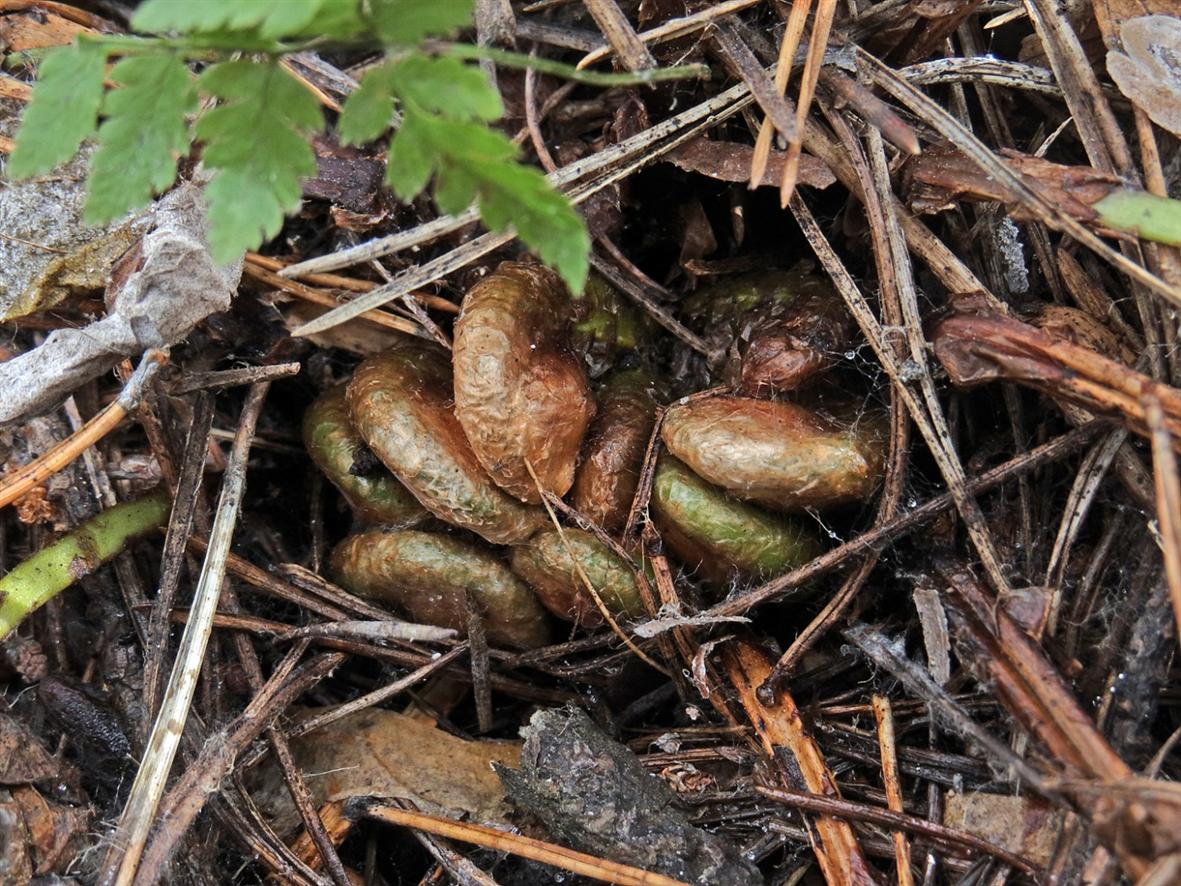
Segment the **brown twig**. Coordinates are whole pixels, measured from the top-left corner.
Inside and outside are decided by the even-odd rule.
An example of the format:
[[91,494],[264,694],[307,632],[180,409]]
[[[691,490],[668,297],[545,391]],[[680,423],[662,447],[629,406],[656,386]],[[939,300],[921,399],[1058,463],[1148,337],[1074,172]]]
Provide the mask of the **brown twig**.
[[949,845],[973,849],[990,855],[1040,881],[1041,869],[1031,861],[972,834],[950,828],[914,816],[842,800],[834,797],[760,786],[755,789],[762,795],[792,807],[827,815],[870,822],[915,833]]
[[302,642],[295,646],[284,664],[277,668],[262,691],[241,714],[207,741],[199,756],[177,781],[160,804],[161,819],[167,825],[156,831],[142,853],[142,860],[133,882],[138,886],[149,886],[159,881],[179,841],[228,773],[239,755],[297,698],[339,666],[345,656],[338,654],[323,654],[292,673],[291,669],[305,647]]
[[104,861],[100,882],[128,886],[136,875],[148,835],[180,742],[205,654],[225,570],[225,563],[244,491],[247,461],[256,425],[269,385],[262,383],[251,388],[241,414],[238,433],[224,475],[217,513],[211,532],[211,542],[194,595],[193,618],[186,626],[162,704],[147,744],[147,748],[120,819],[118,836]]
[[149,619],[143,683],[144,705],[150,717],[155,715],[163,676],[164,661],[168,650],[169,615],[175,600],[183,567],[186,542],[192,533],[199,489],[208,446],[208,434],[213,418],[213,397],[203,393],[195,399],[188,435],[186,440],[162,557],[160,581]]
[[628,20],[614,0],[583,0],[584,5],[626,69],[633,72],[655,68],[656,62],[649,50],[639,38]]
[[623,886],[687,886],[681,882],[657,873],[647,871],[592,856],[550,843],[480,825],[456,821],[442,817],[377,803],[363,805],[360,811],[365,816],[390,824],[412,828],[444,837],[478,845],[500,852],[507,852],[584,876]]
[[116,399],[78,431],[30,463],[0,477],[0,507],[4,507],[22,497],[71,463],[80,455],[120,424],[125,417],[136,409],[144,393],[145,387],[161,364],[167,360],[166,352],[154,349],[145,354],[134,374]]
[[[894,720],[890,700],[885,696],[874,694],[871,701],[876,723],[881,759],[881,768],[889,809],[896,813],[904,813],[902,790],[899,778],[895,742]],[[893,837],[895,848],[896,869],[899,886],[913,886],[910,848],[904,832],[900,829],[894,831]]]
[[[791,695],[785,689],[779,688],[769,704],[759,698],[758,687],[763,686],[771,671],[771,661],[758,649],[743,639],[727,644],[723,653],[728,673],[767,756],[777,768],[779,781],[786,788],[804,788],[811,793],[834,797],[840,796],[836,783],[817,745],[805,729],[798,709]],[[872,884],[874,880],[852,828],[845,822],[823,813],[814,823],[815,835],[810,841],[819,866],[829,884]],[[795,766],[783,764],[780,755],[784,751],[791,754]]]

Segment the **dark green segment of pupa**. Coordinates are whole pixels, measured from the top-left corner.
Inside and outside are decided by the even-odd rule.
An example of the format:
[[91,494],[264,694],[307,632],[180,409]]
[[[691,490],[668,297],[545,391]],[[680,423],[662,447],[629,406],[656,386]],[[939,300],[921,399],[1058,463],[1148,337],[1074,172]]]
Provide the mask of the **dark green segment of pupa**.
[[524,544],[513,548],[511,559],[513,570],[530,584],[548,609],[560,617],[588,627],[597,627],[604,622],[593,598],[587,590],[575,566],[575,559],[613,618],[633,618],[644,614],[642,599],[636,586],[634,574],[629,565],[591,533],[576,529],[565,529],[561,535],[556,529],[540,533]]
[[685,565],[713,584],[724,587],[735,580],[762,580],[781,574],[808,562],[821,552],[821,545],[815,532],[801,522],[773,514],[730,497],[722,490],[699,477],[680,461],[666,455],[659,460],[653,483],[651,508],[663,541]]
[[490,644],[527,649],[545,645],[550,639],[549,618],[535,595],[494,552],[480,546],[439,533],[412,530],[390,531],[373,530],[348,536],[334,549],[329,562],[330,572],[343,587],[361,596],[390,604],[414,621],[454,629],[462,635],[467,633],[467,594],[471,596],[482,618]]
[[364,441],[351,425],[345,402],[345,385],[339,385],[324,392],[305,411],[303,423],[303,438],[306,449],[316,465],[339,491],[362,522],[403,528],[419,525],[431,516],[401,483],[370,455],[367,464],[357,465],[357,456],[362,453],[368,454]]

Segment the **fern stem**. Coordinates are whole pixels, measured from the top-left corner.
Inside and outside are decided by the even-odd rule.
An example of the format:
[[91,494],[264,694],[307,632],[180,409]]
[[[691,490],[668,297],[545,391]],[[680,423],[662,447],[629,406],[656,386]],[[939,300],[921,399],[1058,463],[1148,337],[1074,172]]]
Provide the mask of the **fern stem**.
[[134,538],[156,530],[167,523],[171,500],[162,489],[137,500],[119,504],[90,519],[59,539],[47,545],[21,562],[0,580],[0,640],[7,636],[27,616],[77,580],[115,557]]
[[490,46],[481,46],[459,43],[430,41],[422,45],[424,51],[465,60],[489,61],[505,67],[521,69],[533,69],[539,72],[585,84],[608,87],[642,85],[657,82],[682,79],[709,79],[712,70],[705,64],[694,64],[665,68],[657,68],[625,73],[606,73],[579,69],[574,66],[551,60]]

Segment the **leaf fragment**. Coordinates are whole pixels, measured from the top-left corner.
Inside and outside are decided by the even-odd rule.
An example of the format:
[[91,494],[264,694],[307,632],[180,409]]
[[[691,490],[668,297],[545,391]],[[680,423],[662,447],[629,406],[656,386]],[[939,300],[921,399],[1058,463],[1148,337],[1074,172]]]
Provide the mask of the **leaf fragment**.
[[322,114],[314,97],[276,63],[262,64],[242,60],[214,64],[199,78],[202,89],[226,101],[206,114],[195,124],[196,135],[206,143],[202,159],[216,174],[206,190],[210,221],[209,242],[216,261],[226,262],[278,233],[286,214],[299,208],[302,179],[316,174],[315,156],[303,133],[321,128]]
[[106,50],[99,43],[81,41],[48,52],[40,66],[38,80],[16,136],[16,146],[9,161],[8,174],[17,179],[47,172],[74,155],[83,141],[94,133],[102,97]]
[[1093,208],[1098,214],[1098,221],[1106,226],[1121,230],[1133,231],[1141,238],[1173,246],[1181,246],[1181,202],[1134,189],[1114,189],[1105,197],[1094,204]]
[[127,57],[111,70],[110,78],[121,86],[108,92],[103,104],[104,121],[98,131],[99,146],[92,161],[88,198],[84,218],[89,224],[108,221],[144,204],[171,185],[176,175],[177,156],[188,149],[190,138],[185,116],[196,107],[196,91],[183,60],[172,54]]
[[375,26],[381,38],[388,43],[407,45],[418,44],[424,37],[445,35],[471,23],[474,5],[473,0],[372,0],[370,12]]

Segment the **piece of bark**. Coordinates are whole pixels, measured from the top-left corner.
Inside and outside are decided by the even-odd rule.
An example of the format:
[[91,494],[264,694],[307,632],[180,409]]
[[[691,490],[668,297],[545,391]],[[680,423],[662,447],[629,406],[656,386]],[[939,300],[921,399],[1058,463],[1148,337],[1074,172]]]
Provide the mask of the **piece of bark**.
[[764,882],[756,869],[722,838],[692,826],[686,814],[678,809],[675,794],[659,779],[649,774],[633,753],[604,734],[582,710],[567,708],[537,712],[521,733],[525,740],[519,770],[496,766],[509,798],[519,807],[536,815],[559,844],[696,884],[755,884]]

